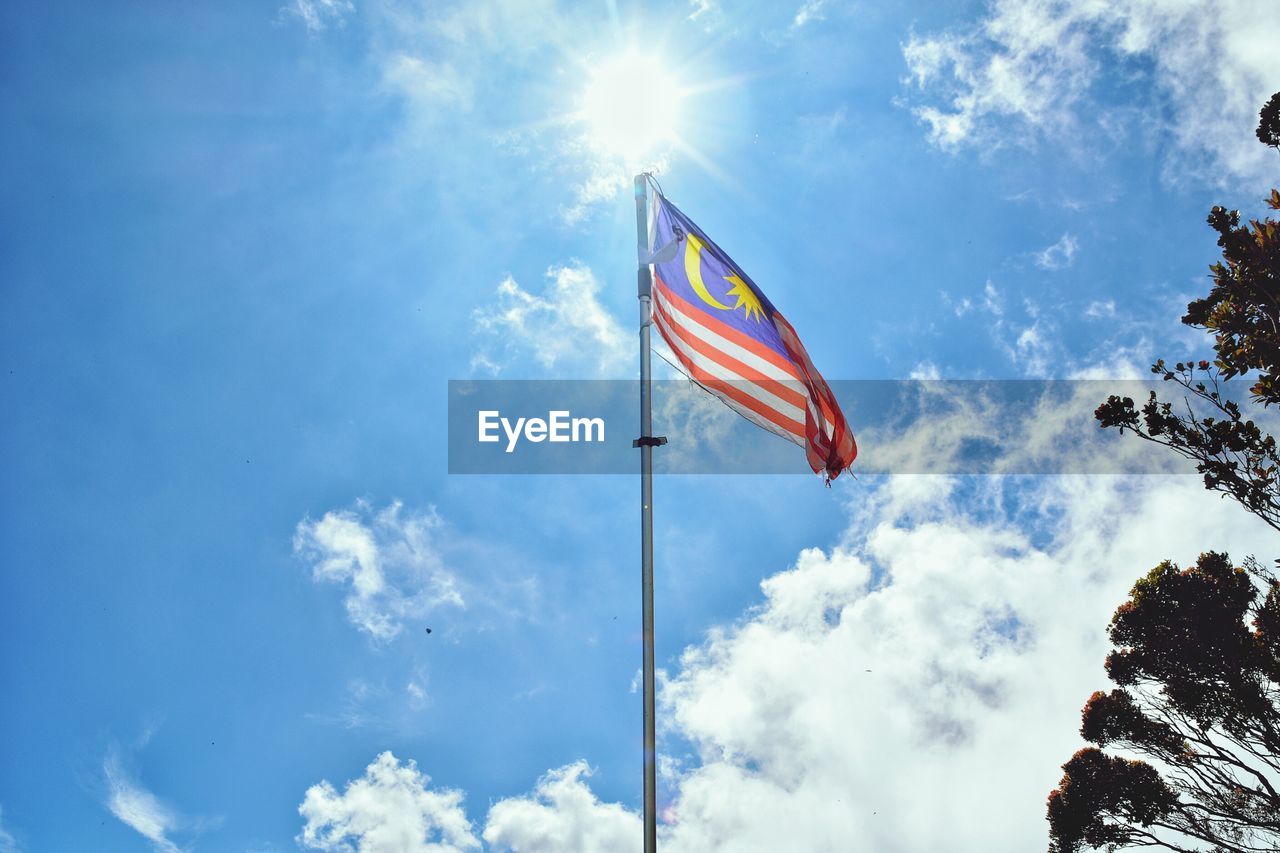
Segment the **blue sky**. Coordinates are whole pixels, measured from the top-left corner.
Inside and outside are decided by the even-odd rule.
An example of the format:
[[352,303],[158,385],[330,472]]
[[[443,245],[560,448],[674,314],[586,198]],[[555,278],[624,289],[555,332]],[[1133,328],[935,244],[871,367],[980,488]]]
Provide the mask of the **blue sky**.
[[[1218,252],[1203,217],[1214,203],[1256,212],[1280,165],[1251,135],[1259,106],[1280,86],[1280,21],[1268,3],[910,3],[608,3],[295,0],[290,4],[45,3],[0,11],[0,186],[6,199],[0,241],[3,488],[0,492],[0,850],[621,849],[639,839],[637,483],[633,477],[448,477],[444,409],[447,379],[633,377],[634,237],[628,161],[600,147],[580,105],[594,73],[630,50],[660,62],[681,92],[677,137],[645,153],[670,197],[724,247],[787,315],[827,378],[1138,377],[1152,358],[1206,348],[1176,321]],[[678,477],[659,480],[657,655],[666,676],[662,721],[664,838],[675,849],[935,849],[939,837],[968,849],[1011,850],[1044,843],[1042,800],[1074,747],[1078,706],[1101,681],[1102,626],[1133,577],[1164,557],[1188,561],[1207,546],[1262,551],[1265,535],[1184,479],[841,479],[830,492],[808,477]],[[957,797],[954,782],[977,765],[999,778]],[[999,830],[935,836],[962,819]]]

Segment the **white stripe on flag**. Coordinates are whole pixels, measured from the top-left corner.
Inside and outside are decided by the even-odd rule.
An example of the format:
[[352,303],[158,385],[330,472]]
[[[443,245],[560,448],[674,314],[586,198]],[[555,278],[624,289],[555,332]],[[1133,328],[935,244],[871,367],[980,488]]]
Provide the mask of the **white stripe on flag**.
[[761,427],[803,446],[805,442],[804,429],[805,411],[777,397],[766,388],[751,379],[743,377],[687,346],[668,326],[660,314],[654,314],[654,319],[665,333],[664,338],[679,360],[687,366],[691,365],[714,379],[724,381],[732,386],[738,393],[751,398],[780,416],[795,423],[798,431],[786,428],[768,419],[714,388],[706,388],[744,417]]
[[691,318],[676,305],[675,301],[664,297],[661,288],[654,288],[655,299],[659,301],[677,325],[712,346],[760,373],[761,377],[780,381],[795,389],[799,394],[804,395],[807,391],[796,373],[789,372],[707,328]]
[[[670,339],[668,343],[672,345],[681,360],[691,363],[714,378],[731,383],[734,388],[751,397],[782,416],[803,425],[805,421],[806,411],[777,396],[753,378],[745,377],[693,349],[668,329]],[[661,325],[666,325],[659,315],[654,315]]]

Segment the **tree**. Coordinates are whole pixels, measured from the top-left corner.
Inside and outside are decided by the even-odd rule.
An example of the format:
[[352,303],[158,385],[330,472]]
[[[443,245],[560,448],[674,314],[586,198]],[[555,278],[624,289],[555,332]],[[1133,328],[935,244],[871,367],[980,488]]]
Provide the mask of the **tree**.
[[1081,735],[1099,747],[1115,747],[1153,759],[1157,764],[1109,756],[1097,748],[1082,749],[1065,764],[1063,781],[1048,797],[1051,851],[1065,853],[1088,847],[1161,847],[1179,852],[1204,848],[1187,845],[1212,844],[1215,850],[1250,852],[1280,850],[1280,645],[1280,583],[1266,577],[1252,560],[1234,567],[1226,554],[1207,552],[1185,571],[1166,560],[1137,582],[1128,601],[1117,610],[1110,627],[1110,639],[1117,647],[1106,659],[1107,672],[1118,688],[1092,694],[1082,713]]
[[[1159,399],[1154,390],[1140,410],[1130,397],[1111,396],[1094,413],[1103,427],[1114,427],[1167,447],[1195,462],[1207,488],[1225,493],[1280,531],[1280,455],[1274,438],[1262,432],[1224,392],[1223,381],[1254,372],[1257,377],[1249,392],[1264,408],[1280,402],[1280,223],[1270,219],[1239,227],[1239,213],[1214,206],[1207,221],[1218,232],[1224,260],[1212,265],[1213,284],[1207,297],[1190,302],[1183,323],[1213,333],[1216,361],[1177,362],[1171,370],[1162,359],[1152,366],[1152,372],[1182,387],[1190,396],[1183,411]],[[1267,205],[1280,210],[1280,192],[1273,190]],[[1199,414],[1192,407],[1193,402],[1202,408]]]
[[1260,112],[1260,121],[1256,133],[1258,138],[1263,144],[1280,149],[1280,92],[1274,94]]
[[[1149,847],[1180,851],[1209,850],[1239,853],[1280,849],[1280,583],[1251,557],[1234,566],[1226,554],[1207,552],[1185,570],[1166,560],[1140,579],[1112,619],[1109,636],[1115,646],[1105,663],[1116,690],[1093,693],[1082,712],[1081,735],[1092,744],[1063,764],[1064,776],[1047,801],[1051,852]],[[1140,408],[1131,398],[1112,396],[1094,413],[1101,425],[1160,444],[1193,461],[1209,490],[1220,491],[1280,532],[1280,455],[1275,438],[1263,431],[1227,393],[1224,381],[1249,375],[1251,401],[1264,409],[1280,401],[1280,224],[1270,219],[1241,226],[1238,212],[1214,207],[1207,222],[1218,233],[1223,259],[1210,268],[1214,280],[1207,296],[1189,303],[1183,323],[1213,334],[1216,359],[1174,364],[1157,361],[1151,371],[1186,392],[1179,406],[1161,400],[1154,391]],[[1278,92],[1261,111],[1258,138],[1280,148],[1280,96]],[[1135,760],[1106,754],[1108,746],[1143,757]],[[1267,205],[1280,210],[1280,192],[1273,190]]]
[[[1214,335],[1215,361],[1179,362],[1170,370],[1162,359],[1152,366],[1152,372],[1182,387],[1190,396],[1179,410],[1153,392],[1140,410],[1131,398],[1112,395],[1094,413],[1103,427],[1114,427],[1167,447],[1195,462],[1207,488],[1229,495],[1273,527],[1280,531],[1280,458],[1274,438],[1263,433],[1224,392],[1221,382],[1252,373],[1257,377],[1249,392],[1264,408],[1280,402],[1280,224],[1271,219],[1241,227],[1239,213],[1214,206],[1207,222],[1217,233],[1224,260],[1209,267],[1214,280],[1208,296],[1191,302],[1181,322]],[[1261,112],[1258,138],[1280,146],[1280,95],[1275,94]],[[1280,192],[1274,189],[1266,203],[1272,209],[1280,209]]]

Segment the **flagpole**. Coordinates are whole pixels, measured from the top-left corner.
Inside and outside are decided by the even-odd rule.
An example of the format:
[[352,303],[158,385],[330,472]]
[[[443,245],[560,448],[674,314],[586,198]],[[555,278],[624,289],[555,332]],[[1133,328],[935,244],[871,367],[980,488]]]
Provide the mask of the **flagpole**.
[[655,446],[666,443],[666,438],[652,437],[650,351],[650,331],[652,316],[651,293],[652,284],[649,263],[650,252],[647,223],[647,176],[642,173],[634,177],[637,233],[637,280],[640,311],[640,417],[641,437],[632,443],[641,450],[641,512],[643,689],[644,853],[656,853],[656,763],[653,583],[653,531],[652,452]]

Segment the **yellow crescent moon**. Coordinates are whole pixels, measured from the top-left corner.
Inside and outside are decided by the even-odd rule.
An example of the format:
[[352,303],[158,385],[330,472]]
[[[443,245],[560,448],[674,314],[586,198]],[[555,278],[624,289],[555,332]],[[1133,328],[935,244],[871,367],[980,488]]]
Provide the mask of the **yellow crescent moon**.
[[701,270],[701,252],[704,245],[698,237],[691,233],[687,233],[686,238],[687,243],[684,259],[685,271],[692,287],[698,296],[705,302],[715,308],[727,311],[732,310],[731,306],[720,303],[708,291],[702,277]]

